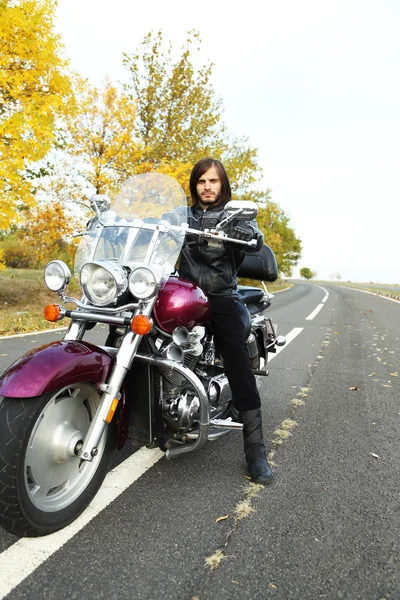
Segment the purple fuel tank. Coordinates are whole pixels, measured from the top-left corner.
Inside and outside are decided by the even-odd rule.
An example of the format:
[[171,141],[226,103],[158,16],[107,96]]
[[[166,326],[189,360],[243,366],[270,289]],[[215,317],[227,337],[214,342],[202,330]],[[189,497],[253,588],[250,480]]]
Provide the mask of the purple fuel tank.
[[154,314],[159,327],[170,334],[177,326],[183,326],[189,329],[200,323],[205,322],[211,319],[211,309],[206,296],[202,290],[194,284],[176,277],[170,277],[165,286],[159,293],[157,300],[154,307]]

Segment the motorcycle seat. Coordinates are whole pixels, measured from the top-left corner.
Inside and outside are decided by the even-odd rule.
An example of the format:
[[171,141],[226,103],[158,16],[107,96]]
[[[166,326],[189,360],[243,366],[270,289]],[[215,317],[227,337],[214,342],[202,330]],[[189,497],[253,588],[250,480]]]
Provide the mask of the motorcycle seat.
[[243,303],[248,304],[255,304],[261,302],[264,296],[264,291],[258,287],[242,286],[238,286],[238,294],[239,298]]

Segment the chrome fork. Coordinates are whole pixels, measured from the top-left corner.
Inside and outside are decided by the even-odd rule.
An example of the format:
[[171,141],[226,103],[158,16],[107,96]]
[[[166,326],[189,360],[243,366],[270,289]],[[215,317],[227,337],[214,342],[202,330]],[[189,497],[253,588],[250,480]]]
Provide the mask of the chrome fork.
[[[121,396],[120,391],[123,382],[131,366],[137,352],[142,336],[130,331],[124,337],[121,346],[116,355],[116,361],[106,382],[100,385],[100,390],[103,392],[99,406],[91,423],[82,445],[79,449],[77,453],[80,458],[87,461],[91,461],[95,455],[96,457],[98,445],[108,423],[107,418],[114,402],[118,402]],[[153,298],[140,313],[146,316],[150,316],[156,298]]]

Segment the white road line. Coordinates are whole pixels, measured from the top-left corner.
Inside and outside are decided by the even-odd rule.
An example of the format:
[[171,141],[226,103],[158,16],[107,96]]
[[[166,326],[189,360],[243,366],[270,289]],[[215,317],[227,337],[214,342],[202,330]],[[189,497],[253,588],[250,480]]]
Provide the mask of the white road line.
[[39,335],[41,334],[58,332],[67,330],[67,326],[62,328],[57,328],[53,329],[30,332],[20,334],[16,334],[4,336],[0,336],[0,340],[10,339],[15,338],[19,338],[28,336]]
[[303,331],[303,328],[298,327],[293,329],[286,335],[285,334],[286,342],[285,346],[276,347],[276,353],[269,353],[268,356],[268,364],[274,358],[292,341]]
[[325,295],[320,304],[314,310],[305,320],[312,320],[319,312],[323,307],[329,296],[329,292],[323,287],[318,285],[317,287],[321,288],[325,293]]
[[388,297],[378,293],[365,290],[364,289],[354,288],[347,286],[338,286],[340,287],[350,289],[354,291],[357,291],[372,295],[388,300],[399,303],[400,301],[394,298]]
[[325,295],[321,302],[324,303],[326,302],[329,296],[329,292],[323,287],[318,285],[317,287],[319,287],[321,289],[325,292]]
[[321,302],[307,318],[306,316],[306,320],[312,320],[319,312],[324,306],[323,302],[322,304]]
[[76,534],[133,483],[165,455],[160,449],[149,450],[145,448],[141,448],[108,474],[102,486],[90,505],[78,519],[62,530],[50,535],[38,538],[22,538],[0,555],[0,600],[8,594],[20,583]]
[[318,287],[324,291],[325,293],[325,294],[329,295],[329,292],[322,286],[318,285],[315,287]]

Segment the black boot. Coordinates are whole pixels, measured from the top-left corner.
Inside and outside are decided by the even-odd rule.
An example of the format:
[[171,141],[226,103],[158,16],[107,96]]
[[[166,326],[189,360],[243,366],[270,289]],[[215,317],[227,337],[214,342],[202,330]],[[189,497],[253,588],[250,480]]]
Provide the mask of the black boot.
[[240,412],[244,426],[243,430],[244,448],[248,468],[252,481],[256,483],[265,484],[269,483],[273,480],[273,475],[265,455],[265,448],[263,439],[261,409],[255,409],[255,410]]

